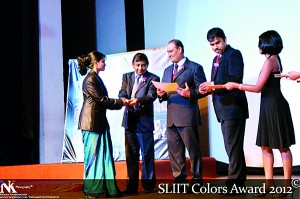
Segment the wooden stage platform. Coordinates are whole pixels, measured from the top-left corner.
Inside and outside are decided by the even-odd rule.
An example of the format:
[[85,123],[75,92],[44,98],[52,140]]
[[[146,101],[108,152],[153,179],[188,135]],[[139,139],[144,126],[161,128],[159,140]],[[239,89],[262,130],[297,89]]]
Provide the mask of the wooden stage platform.
[[[57,163],[55,164],[37,164],[29,165],[7,166],[0,166],[0,179],[56,179],[54,180],[63,179],[83,179],[83,163]],[[157,179],[173,179],[169,160],[155,160],[156,173]],[[216,178],[216,162],[215,158],[209,157],[203,157],[203,178]],[[116,173],[116,179],[127,179],[127,172],[126,165],[125,161],[115,161]],[[191,174],[190,171],[190,162],[187,158],[187,167],[189,178]]]
[[[0,166],[0,198],[49,198],[72,199],[85,199],[83,191],[83,163],[58,163],[56,164],[44,164],[30,165],[8,166]],[[223,199],[228,198],[232,198],[232,196],[228,196],[220,195],[219,192],[211,192],[205,191],[202,193],[189,194],[173,192],[173,189],[168,190],[168,192],[162,193],[158,185],[166,185],[173,182],[173,178],[169,160],[156,160],[155,162],[157,178],[157,187],[154,193],[150,194],[145,194],[140,182],[138,195],[124,196],[121,199],[166,199],[164,198],[180,199],[184,198],[188,199],[201,198],[214,199],[218,198]],[[203,157],[203,174],[204,180],[211,189],[218,187],[223,187],[226,176],[223,177],[217,176],[216,161],[214,158],[208,157]],[[115,161],[117,182],[120,190],[124,190],[126,187],[126,166],[125,161]],[[252,187],[260,186],[264,180],[264,175],[255,176],[247,176],[247,186]],[[245,195],[235,196],[236,198],[243,199],[249,199],[254,197],[252,193]],[[187,162],[188,177],[191,178],[189,158]],[[294,194],[294,198],[299,198],[299,188],[297,188]],[[299,176],[293,176],[294,181],[299,183]],[[272,194],[268,194],[267,198],[271,198]]]
[[[0,166],[0,171],[1,187],[0,198],[25,198],[34,198],[39,197],[48,198],[76,198],[81,199],[85,198],[83,192],[83,163],[57,163],[55,164],[39,164],[29,165],[7,166]],[[155,163],[156,170],[157,184],[164,183],[173,183],[173,178],[169,160],[156,160]],[[115,161],[116,173],[116,177],[119,188],[123,191],[126,187],[127,171],[125,161]],[[216,159],[208,157],[203,157],[203,175],[204,179],[212,179],[216,177]],[[191,179],[190,162],[187,158],[187,164],[188,178]],[[143,188],[139,182],[139,191],[143,193]]]

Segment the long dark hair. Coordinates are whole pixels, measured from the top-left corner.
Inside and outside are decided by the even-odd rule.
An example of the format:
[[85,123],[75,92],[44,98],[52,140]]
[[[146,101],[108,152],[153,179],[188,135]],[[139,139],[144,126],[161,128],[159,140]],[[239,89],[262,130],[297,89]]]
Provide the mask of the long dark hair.
[[107,57],[102,53],[97,51],[93,51],[86,55],[81,55],[77,58],[78,64],[79,73],[82,75],[86,75],[87,73],[88,68],[91,69],[93,68],[93,65],[95,61],[99,61],[104,58]]

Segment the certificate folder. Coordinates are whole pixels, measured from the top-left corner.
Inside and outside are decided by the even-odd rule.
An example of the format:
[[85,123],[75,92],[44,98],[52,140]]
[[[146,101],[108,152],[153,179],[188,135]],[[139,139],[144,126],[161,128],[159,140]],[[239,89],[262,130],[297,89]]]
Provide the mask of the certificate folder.
[[274,74],[274,77],[277,78],[288,77],[290,75],[286,74],[281,74],[283,73],[279,74]]
[[223,85],[211,85],[207,87],[209,88],[207,89],[223,89]]
[[175,90],[179,87],[177,83],[166,83],[154,81],[152,81],[153,85],[158,89],[162,90],[163,91],[169,92],[170,91],[177,91]]

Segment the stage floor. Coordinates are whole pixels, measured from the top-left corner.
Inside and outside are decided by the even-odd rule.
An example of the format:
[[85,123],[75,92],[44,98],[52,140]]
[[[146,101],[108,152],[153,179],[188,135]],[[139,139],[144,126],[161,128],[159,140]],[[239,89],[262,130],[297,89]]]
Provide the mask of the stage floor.
[[[57,163],[55,164],[37,164],[29,165],[7,166],[0,166],[0,179],[55,179],[53,180],[62,179],[62,180],[69,179],[83,179],[83,163]],[[158,179],[172,179],[172,173],[170,164],[169,160],[155,160],[156,175]],[[215,158],[209,157],[203,157],[203,177],[208,178],[212,178],[216,177],[216,162]],[[127,170],[125,161],[115,161],[116,175],[116,179],[127,179]],[[190,162],[188,157],[186,161],[187,165],[188,176],[191,176],[190,167]],[[141,168],[141,162],[140,165]]]
[[[220,194],[223,189],[226,176],[217,177],[213,179],[204,179],[205,188],[195,187],[192,194],[188,194],[183,192],[179,192],[177,188],[171,186],[172,182],[168,180],[159,179],[157,183],[157,187],[154,193],[145,194],[143,189],[141,187],[137,195],[124,196],[121,198],[128,199],[180,199],[205,198],[209,199],[218,198],[222,199],[229,198],[245,199],[254,198],[254,193],[255,193],[263,188],[262,184],[264,176],[258,175],[248,175],[246,183],[247,190],[245,195],[231,196],[225,196]],[[0,194],[0,198],[46,198],[75,199],[82,199],[86,198],[83,192],[82,180],[10,180],[12,181],[2,180],[1,185],[5,184],[1,193]],[[299,198],[299,176],[293,176],[294,182],[298,183],[298,187],[295,191],[293,197],[295,198]],[[121,190],[125,190],[125,180],[118,180],[118,185]],[[283,176],[276,176],[275,179],[276,185],[281,185],[282,181],[280,180]],[[274,198],[270,193],[263,198]],[[289,194],[287,198],[292,198]]]
[[[58,164],[44,164],[32,165],[10,166],[0,166],[0,177],[1,181],[0,198],[68,198],[81,199],[85,198],[83,191],[83,163],[60,163]],[[157,177],[157,186],[155,192],[150,194],[145,194],[140,182],[139,194],[130,196],[123,196],[124,199],[150,199],[183,198],[187,199],[194,198],[235,198],[244,199],[253,198],[254,194],[248,191],[252,189],[257,190],[261,188],[264,181],[264,175],[248,175],[246,183],[247,191],[247,195],[229,196],[220,195],[220,187],[223,188],[227,176],[218,176],[216,173],[216,159],[204,156],[203,161],[203,175],[206,188],[200,189],[195,188],[194,193],[190,194],[179,192],[176,187],[172,187],[173,179],[169,160],[160,160],[155,162]],[[117,182],[120,190],[124,190],[126,186],[126,165],[124,160],[119,162],[115,162]],[[300,175],[293,176],[294,187],[298,187],[294,193],[294,198],[299,198],[299,189]],[[281,179],[283,175],[275,176],[277,186],[283,184]],[[188,178],[191,178],[189,159],[187,159]],[[273,198],[270,193],[263,198]],[[280,187],[276,190],[280,191]]]

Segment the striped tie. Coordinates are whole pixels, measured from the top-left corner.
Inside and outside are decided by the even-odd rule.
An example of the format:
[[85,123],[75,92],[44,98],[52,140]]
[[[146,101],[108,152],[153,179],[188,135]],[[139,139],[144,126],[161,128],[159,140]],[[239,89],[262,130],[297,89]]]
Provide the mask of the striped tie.
[[139,80],[141,76],[136,76],[135,78],[136,80],[133,86],[131,97],[131,98],[135,98],[135,94],[138,88],[139,84]]
[[178,68],[178,66],[176,62],[174,65],[173,75],[172,80],[173,83],[175,79],[176,78],[178,70],[177,72]]

